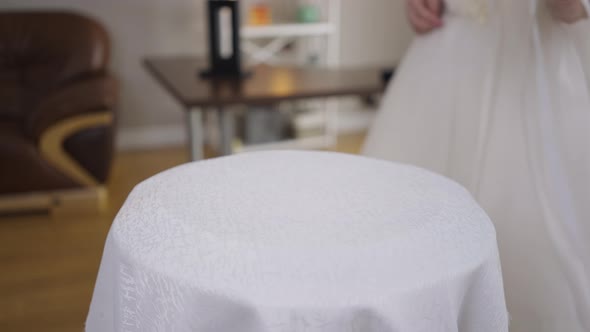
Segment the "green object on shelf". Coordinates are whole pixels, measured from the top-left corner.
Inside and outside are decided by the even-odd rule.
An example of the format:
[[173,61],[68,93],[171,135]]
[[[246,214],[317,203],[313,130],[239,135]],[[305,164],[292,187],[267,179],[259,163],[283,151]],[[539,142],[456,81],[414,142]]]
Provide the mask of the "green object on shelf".
[[300,23],[314,23],[319,22],[320,18],[320,12],[317,6],[311,5],[302,5],[301,7],[300,5],[298,12],[298,16],[297,18]]

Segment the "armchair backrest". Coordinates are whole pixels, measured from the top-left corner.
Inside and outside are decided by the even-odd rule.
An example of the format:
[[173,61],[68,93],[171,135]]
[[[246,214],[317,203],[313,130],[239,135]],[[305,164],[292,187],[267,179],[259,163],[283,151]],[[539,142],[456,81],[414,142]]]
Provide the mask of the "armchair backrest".
[[68,12],[35,11],[23,12],[0,12],[0,121],[22,121],[36,106],[43,97],[62,86],[78,79],[104,72],[109,61],[110,45],[108,34],[101,24],[90,18],[79,14]]

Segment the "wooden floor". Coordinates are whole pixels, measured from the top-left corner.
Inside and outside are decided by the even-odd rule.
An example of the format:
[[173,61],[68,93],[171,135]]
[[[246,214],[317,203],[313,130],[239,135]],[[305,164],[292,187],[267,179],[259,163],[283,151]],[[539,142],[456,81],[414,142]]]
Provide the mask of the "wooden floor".
[[[172,148],[152,151],[120,153],[116,158],[109,186],[109,209],[104,215],[58,220],[43,216],[0,217],[0,331],[5,332],[35,331],[46,332],[81,332],[91,298],[105,239],[113,218],[132,188],[141,181],[159,172],[187,161],[187,155],[184,148]],[[362,143],[363,135],[354,135],[341,138],[336,151],[351,153],[358,152]]]

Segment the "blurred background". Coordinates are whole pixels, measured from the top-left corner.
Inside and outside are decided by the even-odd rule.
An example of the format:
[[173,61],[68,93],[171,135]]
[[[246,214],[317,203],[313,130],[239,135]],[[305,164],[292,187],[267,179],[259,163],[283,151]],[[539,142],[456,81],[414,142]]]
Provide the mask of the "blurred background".
[[[189,161],[187,121],[182,104],[144,66],[147,57],[180,57],[208,58],[207,0],[3,0],[0,7],[0,331],[81,331],[88,309],[104,243],[111,222],[130,190],[139,182],[163,170]],[[240,36],[244,66],[248,67],[265,66],[309,70],[328,67],[336,76],[349,69],[374,71],[376,81],[399,62],[413,36],[405,18],[403,0],[239,0],[242,21]],[[319,98],[259,105],[236,106],[236,135],[231,147],[237,152],[245,147],[288,140],[287,148],[306,148],[358,153],[379,102],[379,94],[350,94],[329,101]],[[204,113],[205,158],[218,156],[214,145],[218,136],[215,116]],[[328,126],[336,139],[321,140],[322,144],[298,144],[306,137],[325,134]]]

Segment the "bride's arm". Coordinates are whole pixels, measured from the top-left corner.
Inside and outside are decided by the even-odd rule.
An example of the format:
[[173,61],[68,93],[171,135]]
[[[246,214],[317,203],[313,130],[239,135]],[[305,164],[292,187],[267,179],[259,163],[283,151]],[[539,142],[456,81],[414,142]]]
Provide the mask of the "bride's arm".
[[577,21],[588,17],[588,14],[582,2],[584,0],[546,0],[549,9],[553,17],[558,20],[562,21],[566,23],[573,23]]

